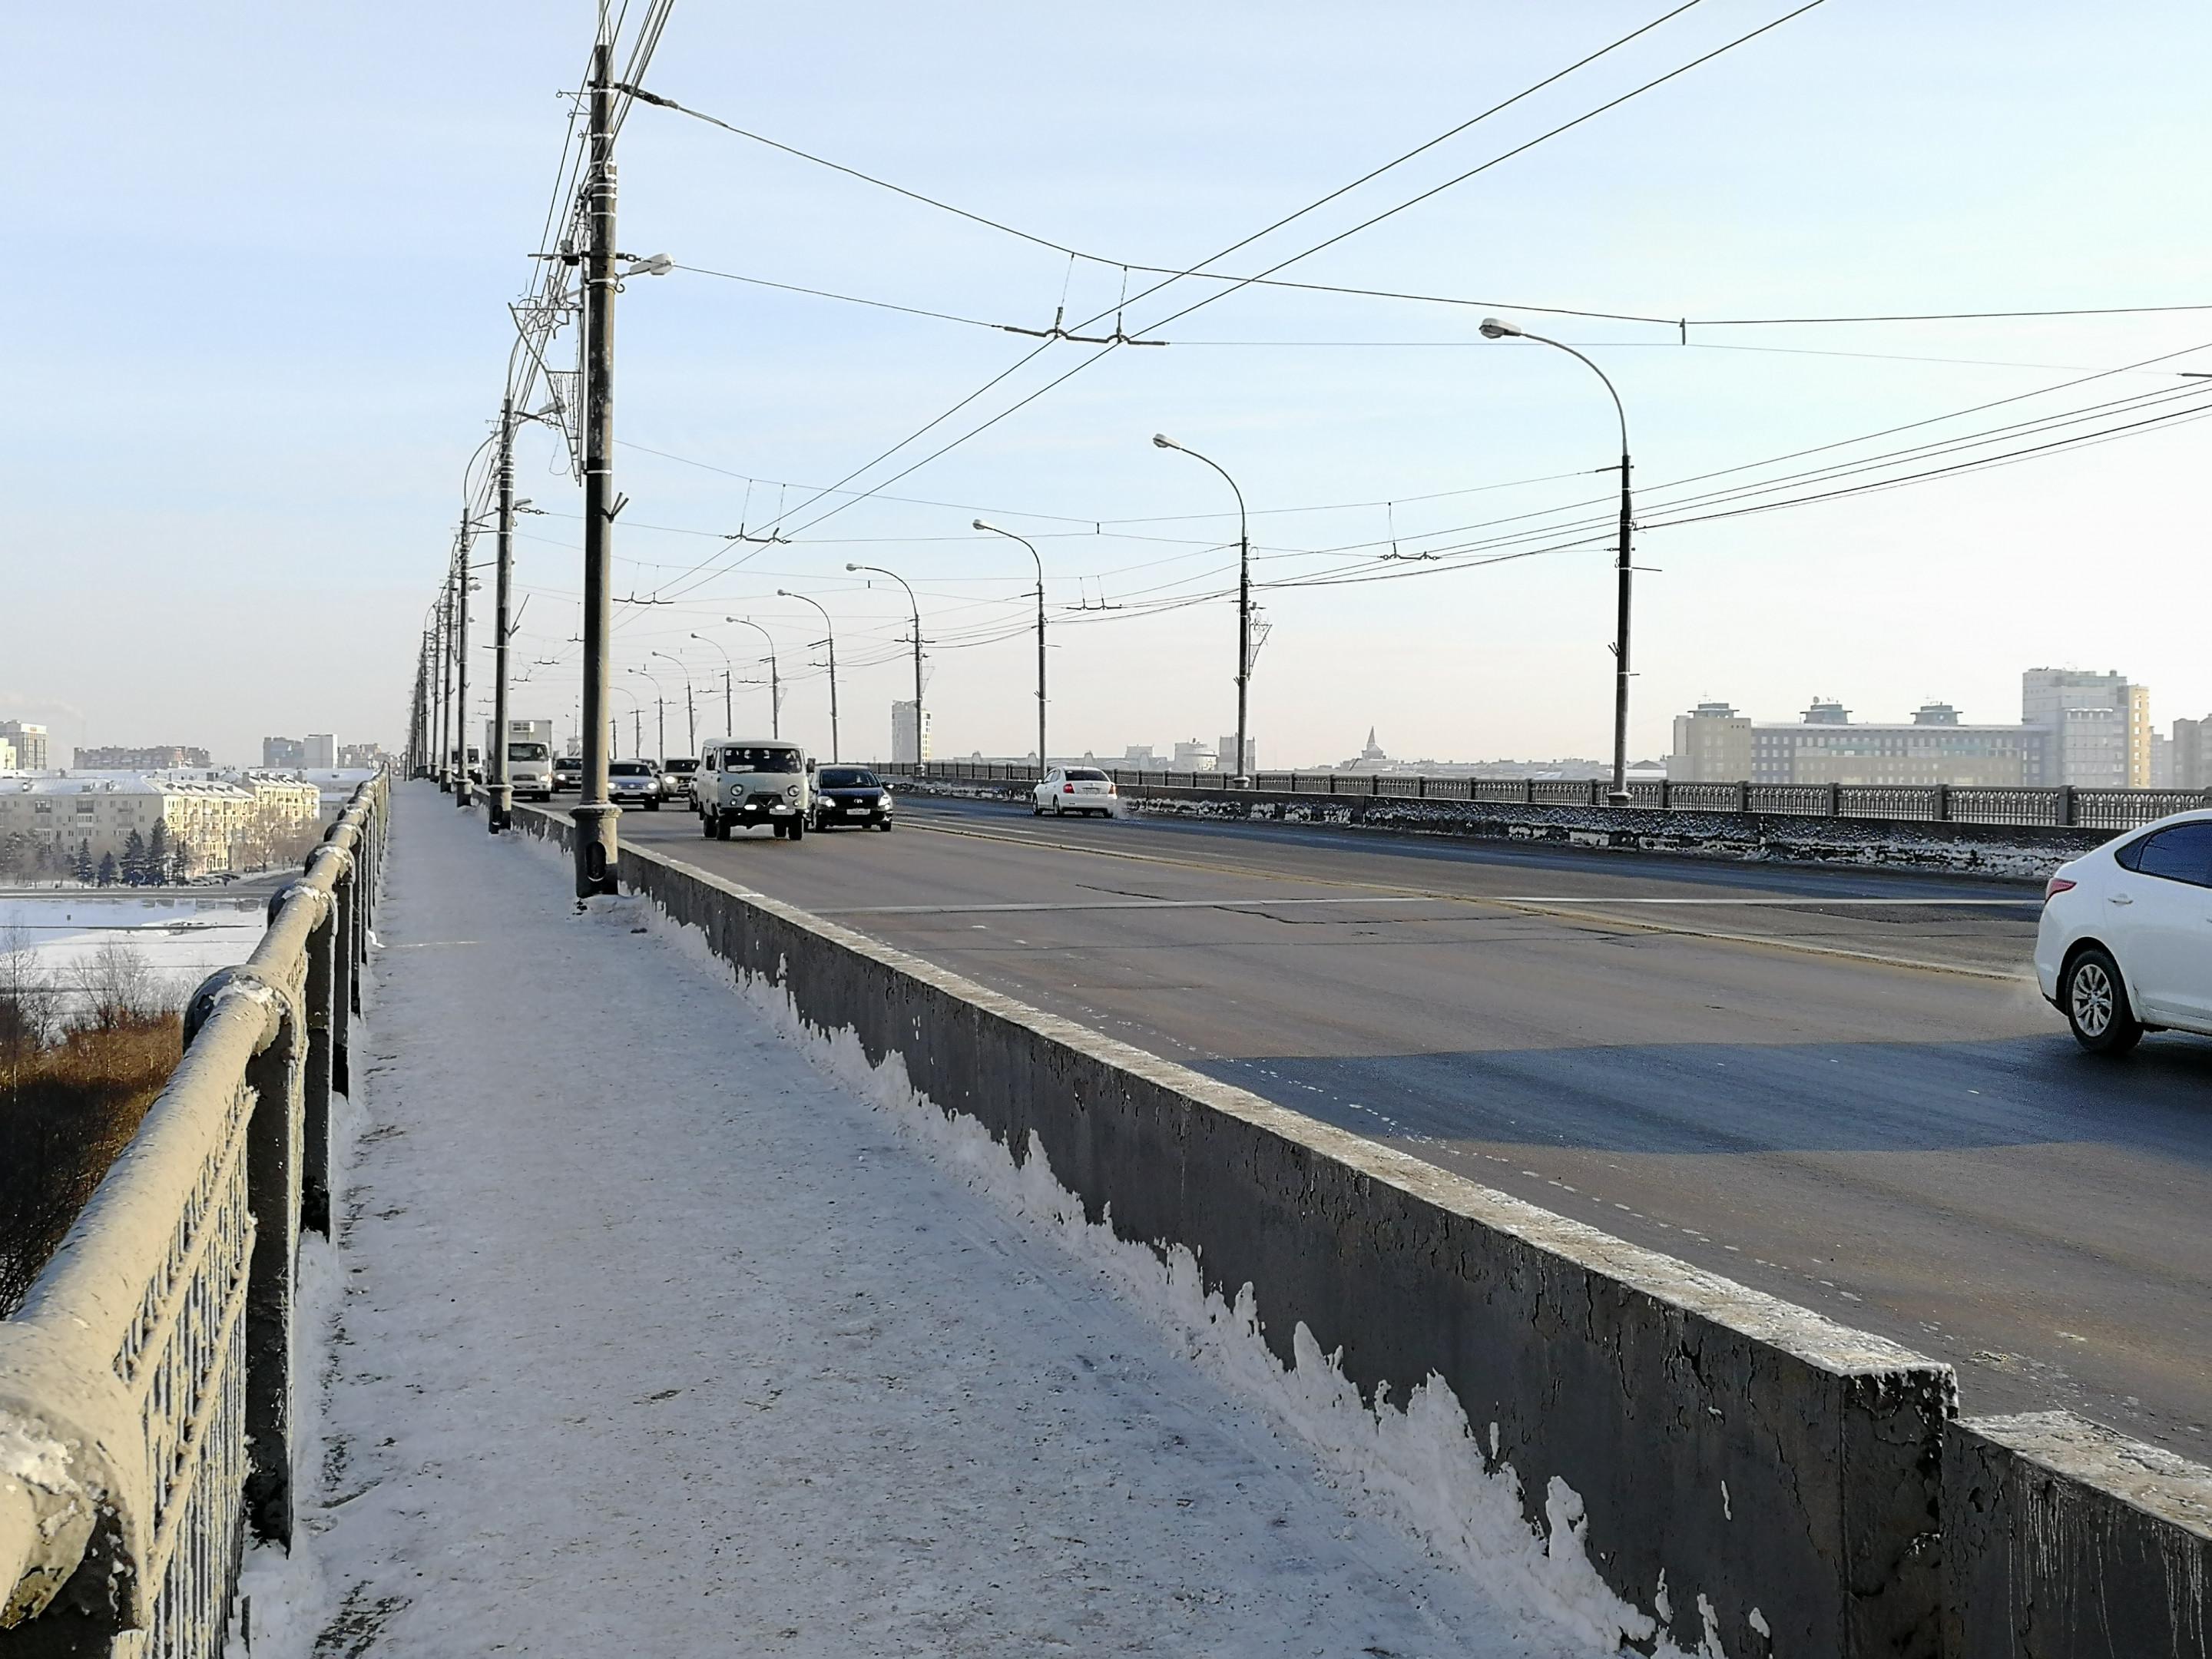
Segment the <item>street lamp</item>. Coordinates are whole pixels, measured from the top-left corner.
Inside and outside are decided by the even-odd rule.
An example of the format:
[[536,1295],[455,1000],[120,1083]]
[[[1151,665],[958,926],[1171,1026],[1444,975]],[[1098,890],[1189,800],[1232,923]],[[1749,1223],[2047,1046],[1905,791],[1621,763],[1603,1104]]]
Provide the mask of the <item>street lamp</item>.
[[834,634],[834,627],[826,608],[809,596],[786,590],[777,590],[777,596],[801,600],[813,606],[824,617],[830,687],[830,709],[833,763],[840,760],[838,730],[838,701]]
[[665,691],[659,685],[656,677],[642,666],[632,666],[628,672],[643,676],[655,689],[657,708],[657,758],[665,757]]
[[725,737],[735,737],[732,708],[732,672],[731,660],[726,649],[707,636],[693,632],[688,636],[692,640],[709,644],[724,656],[725,663]]
[[1036,568],[1037,702],[1039,769],[1041,777],[1048,768],[1046,731],[1047,710],[1045,589],[1041,556],[1029,539],[978,519],[973,520],[973,528],[1018,541],[1031,552]]
[[697,751],[696,715],[689,667],[678,658],[665,652],[653,650],[647,654],[659,657],[672,663],[683,672],[686,694],[687,733],[688,752],[696,757]]
[[1576,357],[1599,376],[1614,403],[1620,431],[1620,492],[1617,546],[1617,635],[1613,648],[1616,667],[1613,781],[1607,798],[1608,805],[1626,807],[1632,800],[1626,781],[1627,727],[1630,702],[1632,587],[1631,543],[1632,524],[1631,463],[1625,408],[1614,386],[1597,364],[1578,349],[1494,318],[1485,318],[1479,331],[1486,339],[1522,338],[1549,345]]
[[1232,781],[1237,787],[1247,787],[1246,759],[1251,750],[1248,735],[1248,692],[1252,659],[1249,520],[1241,490],[1225,470],[1209,458],[1172,440],[1163,434],[1155,434],[1152,441],[1158,447],[1186,453],[1210,466],[1229,483],[1237,501],[1240,522],[1240,577],[1238,605],[1237,753]]
[[887,568],[848,562],[848,572],[867,572],[884,574],[897,581],[907,592],[913,612],[913,647],[915,687],[915,763],[918,775],[926,775],[925,728],[923,715],[923,673],[922,631],[917,600],[906,580]]
[[763,626],[746,617],[726,617],[726,623],[748,626],[761,633],[769,647],[768,661],[770,667],[771,710],[771,737],[780,740],[780,678],[772,635]]

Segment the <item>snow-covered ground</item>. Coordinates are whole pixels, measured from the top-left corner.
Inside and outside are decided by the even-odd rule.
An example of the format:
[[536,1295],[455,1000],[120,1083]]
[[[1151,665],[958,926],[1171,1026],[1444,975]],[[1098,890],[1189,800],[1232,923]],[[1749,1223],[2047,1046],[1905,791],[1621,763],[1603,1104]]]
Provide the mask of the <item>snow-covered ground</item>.
[[131,895],[78,890],[64,894],[0,896],[0,951],[25,945],[33,952],[37,967],[67,990],[76,983],[76,975],[103,944],[118,939],[128,944],[183,994],[216,969],[244,962],[265,931],[266,897]]
[[538,847],[402,788],[373,1027],[355,1062],[364,1097],[338,1249],[310,1262],[335,1314],[293,1557],[258,1551],[249,1565],[251,1653],[600,1656],[1103,1654],[1544,1656],[1612,1651],[1586,1564],[1532,1547],[1480,1464],[1448,1398],[1398,1414],[1400,1458],[1441,1447],[1430,1485],[1465,1484],[1472,1505],[1455,1548],[1421,1541],[1423,1497],[1392,1478],[1370,1415],[1327,1394],[1327,1365],[1312,1355],[1298,1411],[1271,1410],[1259,1342],[1194,1296],[1147,1293],[1143,1257],[1053,1209],[1049,1179],[886,1087],[850,1087],[629,900],[578,916]]

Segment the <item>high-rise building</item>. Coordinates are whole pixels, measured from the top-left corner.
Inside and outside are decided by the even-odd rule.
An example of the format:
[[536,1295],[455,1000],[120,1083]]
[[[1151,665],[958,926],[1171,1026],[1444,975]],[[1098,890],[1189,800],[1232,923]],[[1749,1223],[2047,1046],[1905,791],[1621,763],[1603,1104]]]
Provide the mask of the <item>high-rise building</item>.
[[2179,719],[2173,722],[2172,739],[2172,787],[2212,789],[2212,714],[2199,720]]
[[262,765],[265,768],[295,769],[306,766],[306,745],[301,740],[283,737],[264,737],[262,742]]
[[1672,751],[1666,773],[1670,781],[1737,782],[1753,777],[1753,722],[1727,702],[1708,702],[1674,719]]
[[12,771],[17,769],[16,752],[12,742],[3,737],[0,737],[0,771]]
[[[1234,763],[1237,748],[1237,735],[1231,732],[1218,738],[1216,751],[1219,768],[1233,776],[1251,776],[1259,770],[1257,737],[1247,736],[1242,768]],[[1373,733],[1370,730],[1370,741],[1373,742]]]
[[2099,787],[2149,787],[2151,774],[2150,714],[2148,688],[2131,684],[2116,670],[2102,672],[2042,667],[2026,670],[2022,676],[2022,722],[2045,734],[2032,758],[2028,782]]
[[337,765],[337,744],[333,734],[318,734],[310,732],[307,735],[303,745],[304,756],[303,765],[309,769],[329,769]]
[[10,720],[0,722],[0,738],[6,739],[15,750],[14,766],[24,770],[40,771],[49,769],[51,765],[49,736],[45,726]]
[[347,769],[374,769],[381,765],[387,757],[378,743],[368,741],[340,745],[337,751],[337,767]]
[[892,750],[891,759],[894,764],[913,764],[933,758],[933,751],[932,736],[933,717],[927,709],[922,709],[918,735],[916,728],[916,702],[895,700],[891,705]]

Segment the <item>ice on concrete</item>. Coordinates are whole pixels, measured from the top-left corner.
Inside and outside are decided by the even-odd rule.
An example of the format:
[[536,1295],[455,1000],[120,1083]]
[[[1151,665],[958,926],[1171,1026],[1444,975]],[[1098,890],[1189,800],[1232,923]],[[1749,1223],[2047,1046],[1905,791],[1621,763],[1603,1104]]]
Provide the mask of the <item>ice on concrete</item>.
[[[1496,1565],[1430,1547],[1224,1374],[1228,1355],[1167,1340],[1121,1262],[1069,1248],[1035,1206],[1009,1208],[989,1142],[917,1144],[915,1110],[826,1077],[788,1035],[662,937],[634,900],[571,915],[564,888],[532,850],[418,789],[401,791],[375,1021],[354,1059],[366,1106],[337,1249],[315,1268],[337,1306],[294,1555],[258,1553],[247,1573],[252,1653],[647,1655],[1439,1655],[1547,1658],[1615,1647],[1539,1584],[1542,1551]],[[1326,1363],[1300,1373],[1326,1413]],[[1565,1532],[1576,1506],[1552,1493]]]

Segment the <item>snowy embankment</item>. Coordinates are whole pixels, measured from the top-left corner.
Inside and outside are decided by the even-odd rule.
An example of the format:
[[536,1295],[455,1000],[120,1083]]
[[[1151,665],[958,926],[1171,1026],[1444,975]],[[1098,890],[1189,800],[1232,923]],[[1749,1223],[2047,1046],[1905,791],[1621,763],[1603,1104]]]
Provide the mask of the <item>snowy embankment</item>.
[[367,1112],[334,1261],[313,1270],[337,1297],[295,1553],[252,1564],[252,1652],[550,1653],[1032,1654],[1062,1649],[1170,1654],[1556,1656],[1607,1653],[1651,1627],[1607,1592],[1579,1554],[1572,1493],[1551,1493],[1555,1553],[1528,1534],[1509,1476],[1487,1474],[1460,1408],[1437,1384],[1373,1413],[1308,1340],[1285,1372],[1253,1329],[1253,1309],[1206,1297],[1194,1269],[1090,1227],[1037,1157],[1021,1168],[978,1129],[917,1101],[897,1067],[870,1068],[852,1042],[806,1034],[772,998],[750,1006],[701,945],[633,899],[574,915],[535,841],[485,838],[477,820],[402,793],[375,1033],[355,1051]]

